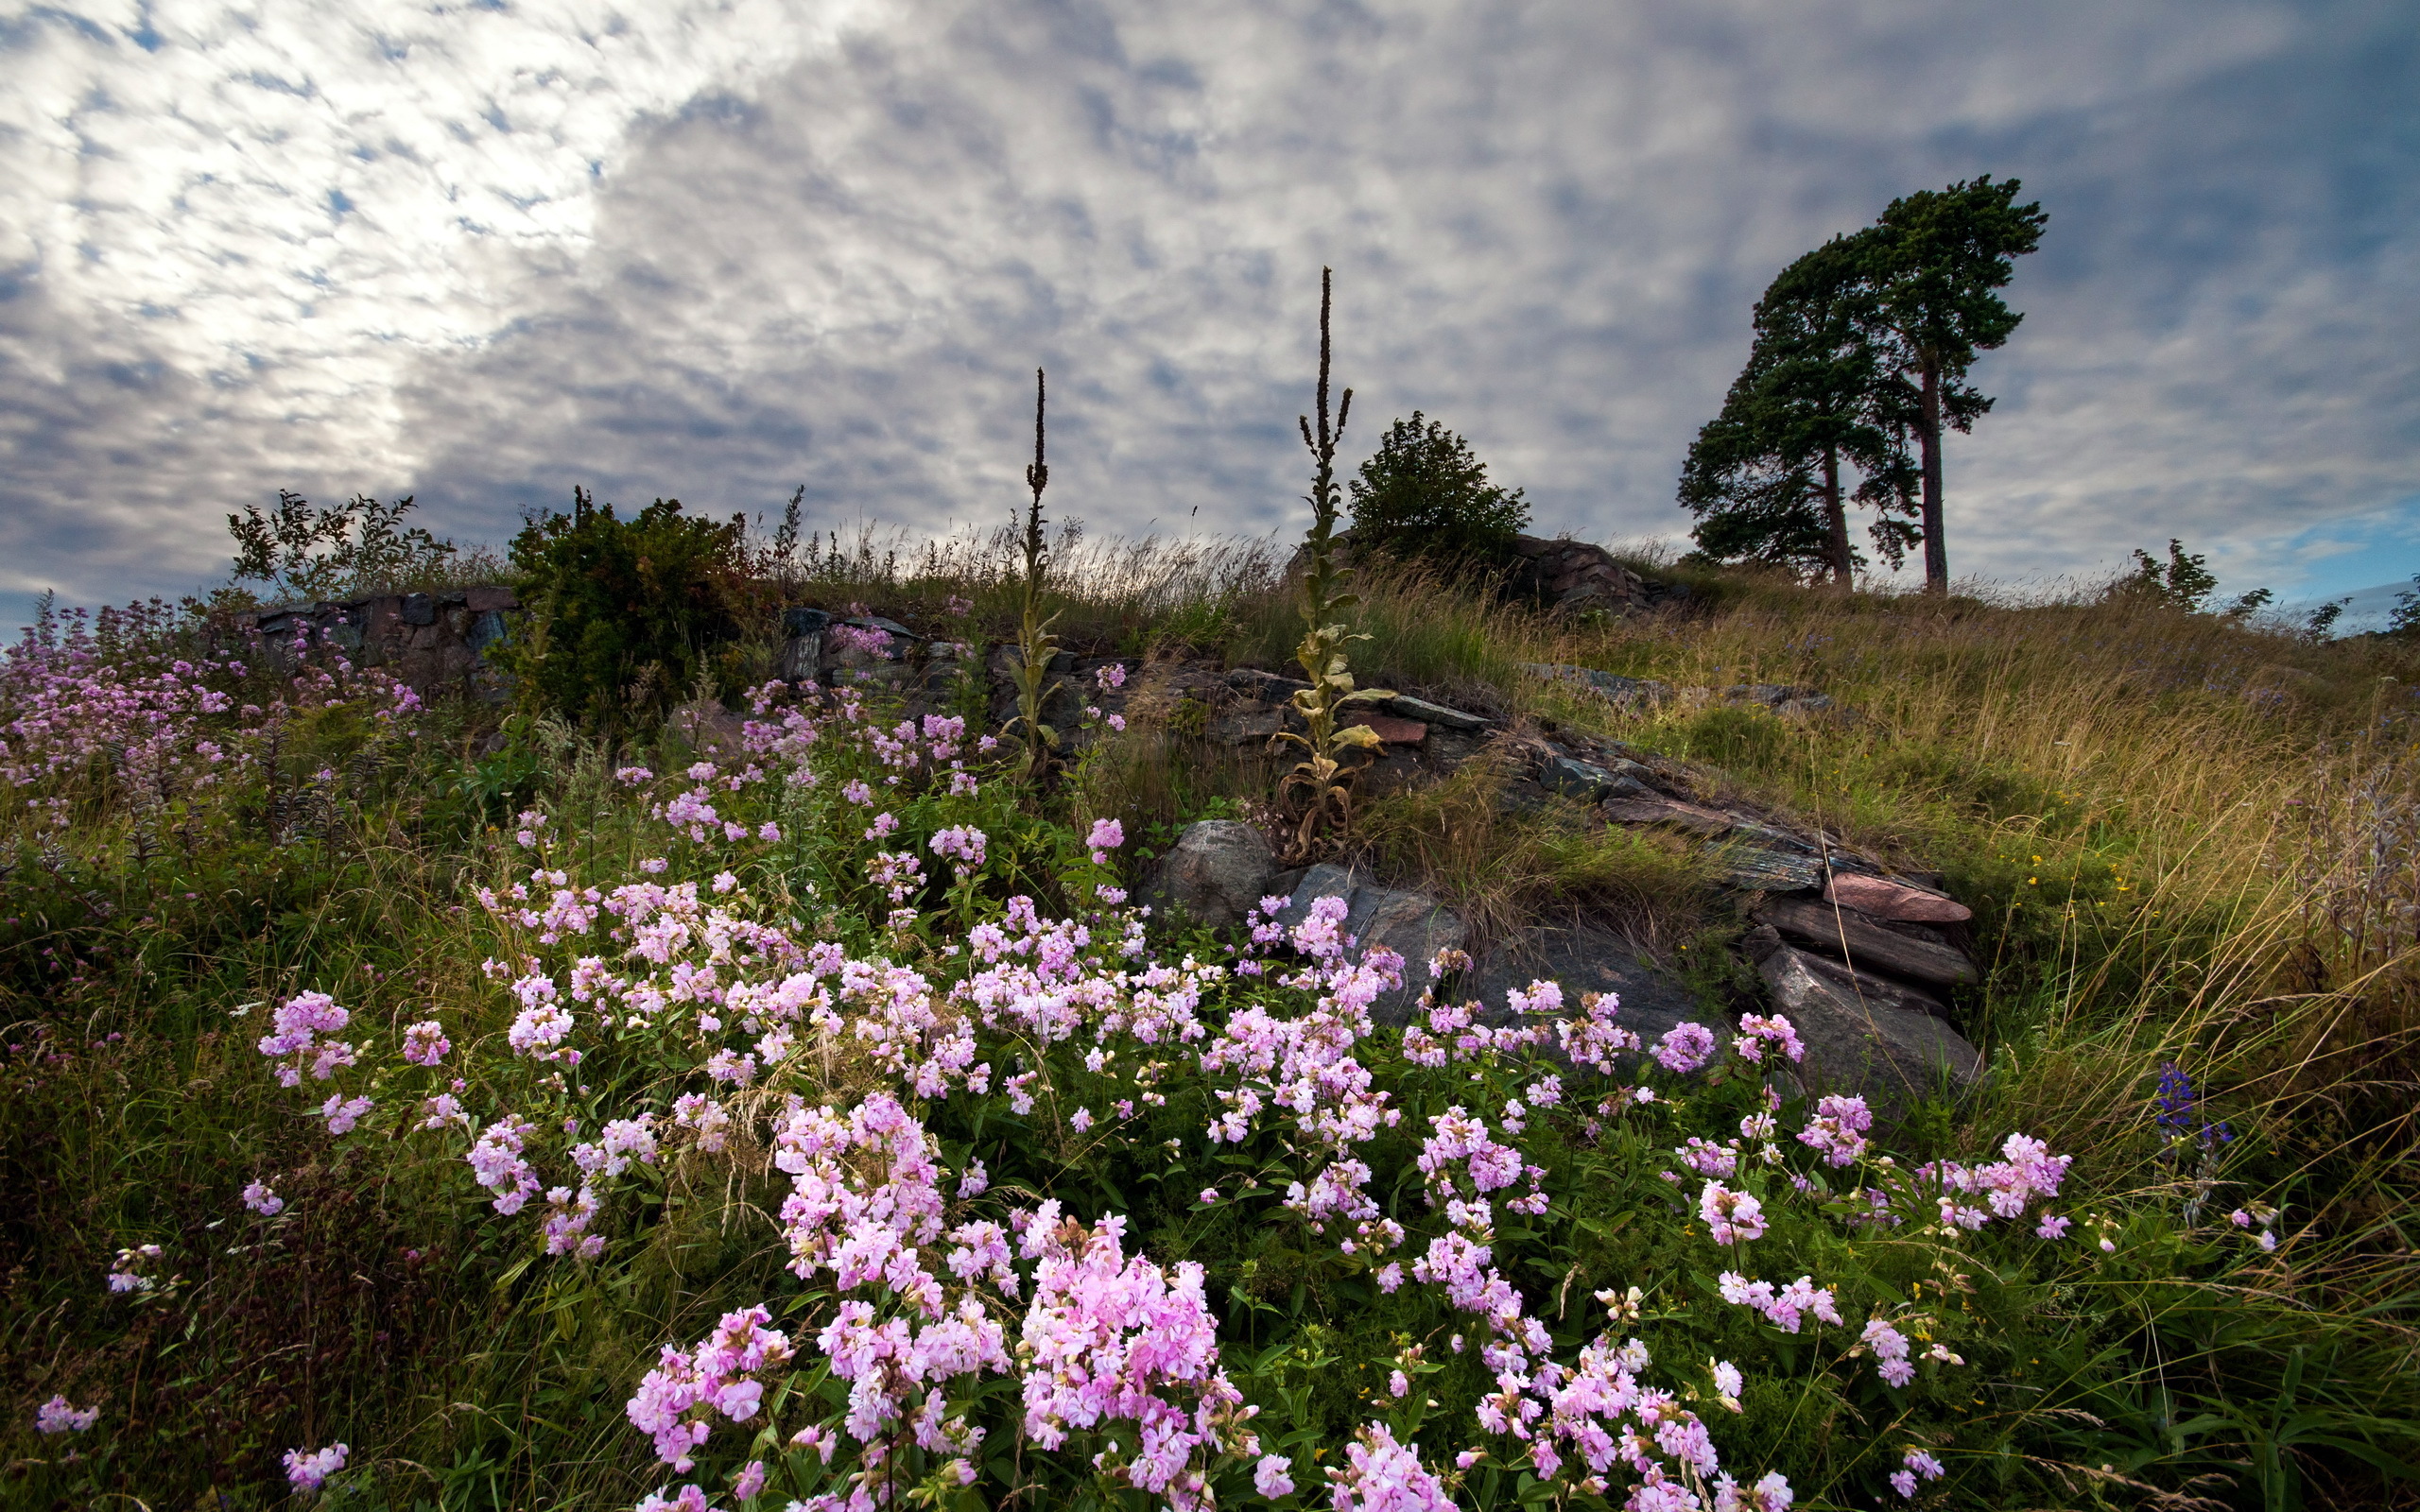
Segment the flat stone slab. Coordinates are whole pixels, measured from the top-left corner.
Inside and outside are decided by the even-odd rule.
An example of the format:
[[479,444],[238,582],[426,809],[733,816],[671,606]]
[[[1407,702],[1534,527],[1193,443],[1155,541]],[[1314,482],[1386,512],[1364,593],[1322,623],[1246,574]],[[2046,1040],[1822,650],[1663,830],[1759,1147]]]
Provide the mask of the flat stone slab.
[[1751,916],[1758,922],[1772,925],[1785,937],[1839,958],[1850,965],[1931,986],[1945,987],[1978,981],[1979,974],[1974,961],[1963,952],[1940,939],[1884,926],[1858,912],[1809,900],[1777,899],[1767,899]]
[[1489,728],[1494,722],[1482,716],[1456,710],[1408,695],[1396,694],[1383,701],[1381,706],[1390,713],[1405,718],[1461,730],[1474,730]]
[[1728,815],[1689,803],[1659,797],[1620,795],[1604,799],[1599,808],[1609,821],[1626,824],[1669,825],[1702,836],[1713,836],[1729,833],[1733,822]]
[[1724,848],[1713,853],[1720,879],[1732,887],[1743,891],[1784,892],[1812,891],[1823,885],[1826,871],[1820,858],[1804,852],[1776,850],[1743,845]]
[[1824,894],[1826,900],[1875,918],[1906,922],[1965,922],[1974,917],[1969,908],[1942,894],[1881,877],[1845,874],[1835,876]]
[[1524,663],[1521,670],[1544,680],[1570,682],[1593,692],[1624,708],[1634,704],[1660,705],[1675,696],[1671,685],[1655,679],[1633,678],[1572,664]]
[[1384,714],[1369,713],[1355,714],[1349,709],[1343,722],[1348,725],[1365,725],[1373,730],[1385,745],[1414,746],[1425,744],[1429,727],[1424,722]]

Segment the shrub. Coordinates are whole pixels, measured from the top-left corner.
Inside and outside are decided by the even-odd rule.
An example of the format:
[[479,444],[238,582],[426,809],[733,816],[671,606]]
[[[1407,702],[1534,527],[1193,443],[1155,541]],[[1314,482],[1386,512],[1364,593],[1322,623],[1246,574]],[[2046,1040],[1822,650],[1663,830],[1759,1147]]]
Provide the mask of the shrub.
[[531,521],[511,544],[511,560],[527,576],[523,592],[532,621],[529,632],[497,658],[544,709],[569,718],[590,718],[614,733],[662,716],[711,669],[710,653],[737,640],[741,632],[739,568],[745,534],[742,516],[723,524],[683,515],[680,501],[659,499],[628,521],[617,519],[611,504],[595,508],[584,490],[575,490],[575,510]]
[[1404,558],[1422,558],[1455,566],[1500,562],[1509,556],[1513,539],[1529,522],[1529,510],[1520,490],[1508,490],[1488,481],[1486,466],[1473,455],[1465,439],[1417,411],[1409,421],[1397,419],[1349,485],[1354,536],[1357,547]]

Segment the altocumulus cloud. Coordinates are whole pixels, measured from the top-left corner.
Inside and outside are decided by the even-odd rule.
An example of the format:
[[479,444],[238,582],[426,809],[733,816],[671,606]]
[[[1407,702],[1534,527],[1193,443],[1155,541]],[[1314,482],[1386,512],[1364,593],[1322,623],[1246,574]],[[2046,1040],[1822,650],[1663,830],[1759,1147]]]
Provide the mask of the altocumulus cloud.
[[492,541],[580,480],[621,501],[676,493],[700,509],[765,509],[804,481],[821,523],[872,519],[928,528],[1006,516],[1032,367],[1054,373],[1054,503],[1100,527],[1265,531],[1293,519],[1319,266],[1339,268],[1340,375],[1357,387],[1356,456],[1389,417],[1422,407],[1469,434],[1502,479],[1527,487],[1543,525],[1603,537],[1673,532],[1678,458],[1745,352],[1749,305],[1779,265],[1908,190],[1985,171],[2021,176],[2053,220],[2012,295],[2028,321],[1979,371],[2001,407],[1951,450],[1953,565],[2000,578],[2089,570],[2179,534],[2237,578],[2292,587],[2325,555],[2324,522],[2378,515],[2420,492],[2420,53],[2400,6],[1758,4],[799,4],[720,5],[28,9],[0,28],[0,590],[93,598],[190,586],[223,561],[220,515],[273,490],[414,492],[445,529]]

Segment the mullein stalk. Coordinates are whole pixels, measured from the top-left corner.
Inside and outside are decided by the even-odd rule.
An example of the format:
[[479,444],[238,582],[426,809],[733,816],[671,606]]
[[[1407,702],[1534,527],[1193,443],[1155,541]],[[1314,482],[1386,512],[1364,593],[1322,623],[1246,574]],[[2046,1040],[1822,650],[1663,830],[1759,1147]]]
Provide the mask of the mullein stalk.
[[1336,562],[1335,537],[1340,512],[1333,460],[1349,415],[1351,389],[1343,390],[1332,428],[1329,418],[1331,356],[1332,270],[1323,267],[1315,432],[1311,416],[1297,417],[1301,432],[1315,463],[1311,526],[1306,538],[1309,558],[1304,577],[1302,610],[1305,631],[1296,655],[1310,687],[1293,694],[1292,704],[1304,718],[1307,733],[1281,732],[1277,739],[1302,746],[1309,754],[1279,782],[1280,800],[1302,789],[1301,816],[1291,848],[1295,859],[1305,858],[1330,815],[1340,826],[1350,818],[1350,785],[1358,768],[1342,764],[1347,750],[1376,748],[1381,740],[1366,723],[1338,727],[1339,713],[1348,704],[1392,698],[1389,689],[1356,689],[1344,647],[1369,636],[1351,632],[1336,614],[1359,603],[1358,596],[1343,591],[1352,571]]
[[1034,461],[1025,471],[1032,499],[1026,513],[1021,541],[1024,561],[1018,662],[1012,676],[1018,692],[1018,713],[1008,728],[1021,735],[1026,748],[1025,775],[1028,782],[1040,782],[1047,773],[1060,738],[1057,731],[1043,721],[1044,706],[1062,685],[1047,682],[1049,668],[1059,645],[1050,628],[1057,615],[1042,615],[1042,597],[1047,566],[1042,501],[1048,476],[1045,449],[1046,380],[1043,369],[1037,369]]

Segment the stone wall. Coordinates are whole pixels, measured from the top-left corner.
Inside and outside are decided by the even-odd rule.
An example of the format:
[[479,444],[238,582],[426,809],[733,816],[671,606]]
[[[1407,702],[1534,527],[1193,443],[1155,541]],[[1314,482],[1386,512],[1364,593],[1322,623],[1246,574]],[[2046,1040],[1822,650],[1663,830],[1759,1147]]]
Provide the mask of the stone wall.
[[430,593],[387,594],[351,600],[280,605],[256,611],[250,617],[270,657],[284,662],[300,637],[309,646],[331,645],[360,665],[384,667],[423,695],[454,690],[491,699],[502,697],[508,680],[487,663],[485,652],[507,638],[520,608],[514,590],[500,586],[479,586]]

